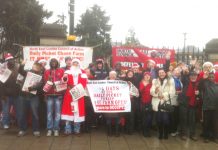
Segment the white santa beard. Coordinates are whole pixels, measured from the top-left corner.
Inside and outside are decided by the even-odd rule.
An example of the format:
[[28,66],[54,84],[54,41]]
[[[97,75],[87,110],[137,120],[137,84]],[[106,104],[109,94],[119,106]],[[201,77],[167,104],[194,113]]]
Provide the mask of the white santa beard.
[[78,76],[81,72],[80,67],[78,67],[72,66],[71,69],[72,74],[74,83],[74,85],[77,85],[78,83]]

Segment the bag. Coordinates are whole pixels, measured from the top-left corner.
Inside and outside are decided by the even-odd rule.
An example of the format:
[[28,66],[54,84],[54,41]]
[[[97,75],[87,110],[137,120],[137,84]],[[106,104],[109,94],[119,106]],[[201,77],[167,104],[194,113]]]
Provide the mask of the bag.
[[[162,110],[169,112],[173,112],[174,111],[174,107],[171,105],[171,99],[169,94],[169,100],[168,101],[164,101],[164,103],[162,104],[159,103],[158,109],[159,111]],[[169,102],[169,103],[168,104],[168,102]]]

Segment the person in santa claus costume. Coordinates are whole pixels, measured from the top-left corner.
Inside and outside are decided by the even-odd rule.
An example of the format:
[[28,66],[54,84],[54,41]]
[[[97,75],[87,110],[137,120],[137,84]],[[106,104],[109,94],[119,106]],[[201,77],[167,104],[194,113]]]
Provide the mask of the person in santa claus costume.
[[203,70],[199,73],[198,80],[198,81],[202,79],[203,79],[204,74],[207,73],[213,72],[213,67],[214,67],[212,63],[208,61],[209,62],[204,62],[202,68],[203,66]]
[[215,82],[218,83],[218,62],[217,62],[215,63],[214,64],[214,72],[215,78]]
[[80,124],[85,121],[85,104],[84,97],[81,98],[77,100],[72,99],[72,97],[70,93],[70,90],[75,86],[79,84],[81,84],[85,90],[85,88],[87,83],[87,76],[84,70],[81,69],[80,59],[73,59],[72,62],[72,66],[70,69],[70,70],[65,71],[65,74],[63,78],[64,81],[67,82],[68,88],[65,93],[63,101],[62,108],[61,118],[66,121],[65,130],[64,134],[66,135],[70,135],[72,132],[72,123],[70,122],[73,122],[73,132],[78,135],[80,134]]

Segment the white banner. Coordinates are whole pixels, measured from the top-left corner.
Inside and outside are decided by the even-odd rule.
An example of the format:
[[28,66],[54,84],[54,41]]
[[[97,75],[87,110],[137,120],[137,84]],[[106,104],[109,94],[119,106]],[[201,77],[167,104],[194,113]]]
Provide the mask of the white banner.
[[70,91],[70,93],[72,97],[73,100],[76,101],[82,97],[86,96],[85,95],[85,91],[82,85],[83,84],[77,84],[77,85],[73,87]]
[[81,63],[81,64],[83,68],[88,67],[89,63],[93,62],[92,61],[93,48],[89,47],[85,47],[67,46],[24,46],[23,49],[24,60],[29,61],[34,61],[42,59],[44,59],[48,61],[52,58],[57,58],[60,62],[60,66],[63,67],[65,66],[65,57],[69,56],[73,58],[77,58],[80,59]]
[[[23,86],[22,91],[24,91],[29,92],[28,89],[28,87],[31,87],[37,84],[41,81],[42,77],[42,76],[35,74],[31,72],[28,72]],[[30,93],[34,94],[34,95],[38,92],[36,91],[30,91]]]
[[130,112],[131,110],[130,94],[129,90],[129,86],[127,82],[118,80],[99,80],[97,81],[93,80],[89,80],[87,86],[88,90],[92,103],[95,112],[111,113],[116,112]]
[[0,69],[0,81],[3,83],[5,83],[8,79],[10,76],[12,72],[12,71],[7,68],[5,69]]
[[137,97],[139,97],[139,92],[137,88],[130,82],[129,81],[130,85],[129,84],[130,88],[130,95]]

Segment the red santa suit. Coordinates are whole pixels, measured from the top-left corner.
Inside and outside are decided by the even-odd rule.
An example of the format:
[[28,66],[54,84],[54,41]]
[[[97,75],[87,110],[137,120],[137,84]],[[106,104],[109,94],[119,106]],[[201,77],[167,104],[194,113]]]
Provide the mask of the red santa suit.
[[[218,63],[217,61],[214,65],[215,70],[214,71],[215,78],[215,82],[218,83],[218,73],[217,69],[215,69],[218,67]],[[215,68],[215,67],[216,67],[216,68]]]
[[75,69],[73,66],[70,70],[65,71],[65,75],[66,73],[68,78],[67,85],[68,83],[68,88],[64,96],[62,107],[61,119],[64,120],[68,121],[81,122],[85,121],[85,104],[84,97],[83,97],[78,100],[73,100],[71,95],[69,91],[70,91],[71,88],[78,84],[82,84],[83,88],[85,89],[87,82],[87,76],[84,70],[83,70],[79,68]]

